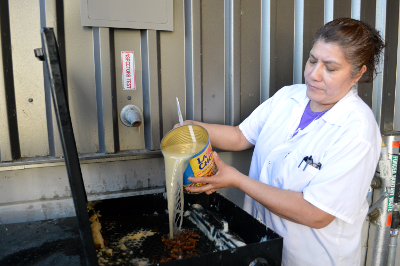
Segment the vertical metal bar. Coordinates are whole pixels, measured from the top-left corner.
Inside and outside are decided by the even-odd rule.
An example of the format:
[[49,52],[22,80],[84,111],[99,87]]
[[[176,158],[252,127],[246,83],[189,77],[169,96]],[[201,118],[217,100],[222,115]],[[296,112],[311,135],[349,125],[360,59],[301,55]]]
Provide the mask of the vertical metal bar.
[[[49,79],[47,65],[44,61],[43,63],[43,71],[44,83],[45,101],[46,111],[47,129],[48,135],[49,155],[51,156],[55,156],[55,142],[53,126],[53,115],[51,101],[51,96],[50,85],[48,81]],[[45,0],[40,0],[40,24],[41,28],[47,27],[46,20],[46,4]]]
[[161,52],[160,35],[160,31],[156,31],[157,47],[157,58],[158,66],[157,70],[158,76],[158,94],[159,102],[158,106],[159,112],[159,117],[160,121],[159,126],[159,133],[160,139],[163,135],[164,131],[163,115],[162,102],[163,104],[162,95],[162,83],[161,64]]
[[304,0],[295,1],[295,19],[294,24],[295,22],[294,31],[294,53],[293,58],[294,56],[293,69],[293,80],[295,84],[301,84],[303,76],[303,38],[304,34],[303,30],[304,20]]
[[[45,95],[46,116],[48,129],[47,130],[48,134],[49,152],[50,156],[58,157],[62,157],[63,153],[61,143],[58,136],[59,136],[54,108],[52,104],[50,88],[48,82],[47,72],[46,68],[46,64],[43,64],[44,89]],[[56,29],[57,25],[57,20],[56,1],[54,0],[52,1],[40,0],[40,15],[41,27],[52,27],[57,37],[57,33]]]
[[114,139],[113,137],[114,142],[114,146],[115,152],[116,152],[120,151],[119,136],[119,131],[118,127],[119,115],[117,107],[117,101],[116,82],[116,78],[115,57],[115,46],[114,29],[111,28],[110,31],[109,40],[110,54],[110,64],[111,80],[111,84],[112,106],[112,113],[113,127]]
[[241,3],[238,1],[224,0],[225,18],[224,28],[225,36],[225,76],[225,124],[230,125],[235,125],[239,123],[240,119],[240,42],[238,42],[240,34],[240,9]]
[[106,153],[105,138],[104,116],[103,109],[103,91],[102,76],[100,52],[100,32],[98,27],[92,27],[93,34],[94,56],[95,77],[96,95],[97,116],[98,132],[98,136],[99,152]]
[[98,33],[98,43],[99,49],[98,54],[100,67],[100,72],[95,72],[95,80],[99,79],[101,83],[101,92],[96,89],[97,102],[96,104],[98,107],[101,101],[102,117],[97,118],[102,120],[104,128],[99,130],[104,130],[104,137],[105,153],[115,153],[114,140],[113,122],[112,87],[111,66],[110,47],[110,28],[99,28]]
[[[380,63],[377,68],[378,70],[378,74],[373,83],[372,106],[372,110],[374,114],[375,118],[377,122],[380,127],[381,131],[383,131],[381,113],[382,115],[382,102],[383,80],[383,67],[386,59],[382,56]],[[386,20],[387,0],[376,0],[376,23],[375,27],[381,34],[383,40],[386,40]]]
[[144,132],[145,148],[151,150],[153,145],[152,144],[151,118],[150,95],[150,83],[149,52],[149,30],[141,30],[141,48],[142,82],[143,104],[143,116]]
[[[393,122],[393,130],[396,131],[400,131],[400,94],[398,90],[400,90],[400,46],[398,45],[397,47],[397,57],[396,76],[395,95],[394,117]],[[398,43],[399,45],[400,41],[400,21],[399,24],[398,29],[399,27],[398,36]]]
[[361,0],[352,0],[351,5],[351,17],[354,19],[360,20],[361,14]]
[[186,119],[190,119],[190,120],[194,119],[194,99],[193,76],[193,34],[192,7],[193,3],[192,0],[184,0],[185,24],[185,65],[186,87]]
[[149,150],[155,150],[160,148],[160,140],[159,121],[160,123],[159,110],[158,77],[157,69],[159,68],[157,60],[157,33],[153,30],[141,30],[141,47],[142,69],[142,78],[143,100],[144,131],[145,141],[145,148]]
[[69,110],[68,104],[66,100],[66,95],[59,58],[57,46],[53,30],[50,28],[44,28],[42,31],[42,39],[45,58],[48,68],[52,94],[56,112],[58,125],[64,153],[66,166],[67,170],[73,199],[82,241],[87,265],[98,265],[97,257],[94,244],[86,206],[87,202],[86,192],[83,182],[76,146]]
[[193,105],[193,119],[199,121],[203,121],[203,87],[202,82],[203,78],[202,67],[202,24],[201,20],[202,14],[202,1],[192,1],[192,41],[193,45],[192,50],[193,75],[192,73],[193,81],[193,98],[194,96]]
[[186,119],[190,119],[198,121],[202,121],[202,89],[201,78],[202,80],[201,65],[201,1],[185,0],[184,4],[185,16],[185,68],[186,90]]
[[266,101],[270,96],[270,52],[271,46],[270,48],[271,25],[271,0],[262,0],[261,9],[261,45],[260,43],[261,49],[261,77],[260,84],[261,82],[260,91],[260,103]]
[[8,1],[0,1],[0,17],[1,23],[0,27],[1,31],[2,55],[3,61],[4,81],[4,85],[5,89],[7,110],[9,133],[10,142],[12,159],[15,160],[20,159],[21,155],[19,136],[18,129],[15,95],[14,86],[14,82],[12,57],[12,53],[11,36],[10,29],[9,6]]
[[232,49],[231,53],[232,57],[232,78],[231,83],[232,87],[231,100],[231,118],[230,125],[238,125],[240,122],[240,116],[241,84],[241,39],[241,7],[242,3],[238,0],[232,2],[233,6],[232,7]]
[[386,31],[385,35],[386,43],[384,54],[385,61],[383,73],[382,94],[382,102],[384,103],[382,106],[381,125],[381,129],[384,132],[392,131],[393,129],[394,110],[396,89],[396,76],[397,56],[398,42],[399,20],[399,1],[388,1],[387,5],[386,14]]
[[57,40],[58,46],[61,66],[61,70],[63,75],[64,83],[67,94],[66,96],[68,102],[68,85],[67,74],[66,57],[65,40],[64,9],[64,0],[55,0],[56,2],[56,10]]
[[229,125],[233,125],[232,116],[233,82],[233,3],[229,0],[225,0],[224,3],[225,20],[224,27],[224,33],[225,37],[224,39],[225,45],[224,43],[225,49],[225,73],[224,71],[225,77],[225,124]]
[[[2,54],[0,51],[0,162],[5,161],[11,161],[12,159],[9,132],[8,120],[7,109],[6,99],[5,86],[4,76],[3,61]],[[1,39],[2,39],[0,36],[0,48],[2,45]],[[0,25],[1,23],[1,14],[0,12]],[[0,31],[1,34],[1,28]]]
[[326,24],[328,22],[332,21],[334,16],[334,0],[325,0],[324,9],[324,23]]

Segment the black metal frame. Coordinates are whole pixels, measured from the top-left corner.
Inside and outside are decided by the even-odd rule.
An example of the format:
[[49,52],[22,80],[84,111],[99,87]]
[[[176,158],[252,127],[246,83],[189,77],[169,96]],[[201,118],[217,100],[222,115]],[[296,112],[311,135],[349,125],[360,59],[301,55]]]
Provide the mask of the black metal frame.
[[[282,259],[283,238],[270,229],[239,207],[218,193],[214,193],[208,196],[204,193],[196,194],[192,194],[184,193],[185,210],[189,210],[191,205],[196,204],[200,204],[206,211],[205,215],[212,215],[216,220],[210,217],[209,222],[215,229],[222,224],[217,225],[220,219],[225,220],[228,224],[229,231],[241,238],[247,245],[242,247],[232,248],[223,251],[207,252],[203,253],[196,257],[181,259],[159,264],[164,266],[202,266],[207,265],[230,266],[244,266],[248,265],[259,266],[263,265],[276,266],[281,265]],[[104,238],[116,234],[121,236],[141,230],[151,230],[157,227],[159,234],[164,234],[169,232],[168,220],[168,215],[164,213],[167,208],[167,201],[163,194],[159,194],[141,195],[129,197],[108,199],[102,201],[96,205],[96,210],[101,213],[105,229]],[[137,219],[144,219],[141,217],[150,217],[149,228],[135,227]],[[159,255],[157,249],[161,247],[153,242],[153,240],[147,238],[146,240],[153,244],[151,252]],[[189,224],[193,224],[185,217],[183,223],[185,229],[190,228]],[[148,253],[149,243],[145,247],[141,245],[142,250],[140,254]],[[261,258],[267,261],[266,265],[260,262],[252,264],[253,261]],[[115,257],[108,257],[109,262],[115,261]],[[163,246],[160,235],[159,243]],[[113,225],[111,228],[107,226]]]
[[79,227],[80,235],[83,245],[87,265],[98,265],[97,256],[93,240],[87,209],[87,197],[81,172],[79,160],[71,121],[66,92],[64,83],[57,42],[52,28],[44,28],[41,30],[42,42],[42,48],[36,49],[35,54],[40,60],[45,61],[47,65],[50,87],[54,104],[58,127],[65,159],[72,196]]
[[4,1],[0,1],[0,25],[1,41],[2,45],[1,49],[3,60],[3,67],[4,83],[6,99],[6,105],[8,121],[9,135],[10,144],[12,160],[19,160],[21,157],[20,143],[19,138],[17,117],[15,95],[14,85],[14,81],[12,59],[12,54],[11,35],[10,28],[9,5],[8,0]]

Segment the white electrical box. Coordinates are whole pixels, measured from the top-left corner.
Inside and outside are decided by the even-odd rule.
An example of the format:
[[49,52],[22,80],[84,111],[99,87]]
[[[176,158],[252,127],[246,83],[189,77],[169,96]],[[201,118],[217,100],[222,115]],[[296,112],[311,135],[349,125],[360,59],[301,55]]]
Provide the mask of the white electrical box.
[[145,29],[173,31],[173,0],[81,0],[81,25],[84,26],[107,27],[118,28]]

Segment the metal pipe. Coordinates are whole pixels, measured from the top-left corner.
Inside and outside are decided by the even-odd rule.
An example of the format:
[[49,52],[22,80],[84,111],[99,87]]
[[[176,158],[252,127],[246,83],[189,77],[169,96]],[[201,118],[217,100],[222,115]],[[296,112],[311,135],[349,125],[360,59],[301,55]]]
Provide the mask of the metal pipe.
[[120,115],[121,122],[126,126],[131,127],[139,127],[142,123],[143,119],[143,115],[141,109],[138,107],[134,105],[127,105],[121,110]]
[[[392,184],[389,195],[387,200],[382,200],[375,210],[379,210],[380,214],[374,221],[371,221],[368,236],[368,247],[365,265],[374,266],[381,266],[387,264],[389,243],[390,241],[390,227],[387,222],[390,221],[390,215],[392,214],[394,187],[397,172],[399,148],[393,144],[400,140],[400,133],[396,132],[397,133],[387,133],[383,138],[385,144],[388,150],[388,156],[392,164]],[[382,189],[374,189],[373,195],[374,203],[384,197],[388,190]],[[378,175],[381,176],[382,172]]]
[[394,266],[395,264],[396,253],[397,245],[398,233],[398,229],[400,222],[400,205],[399,201],[400,179],[398,175],[400,175],[399,167],[400,167],[398,163],[398,165],[395,182],[394,195],[394,199],[392,215],[391,224],[390,236],[390,240],[388,248],[388,255],[387,266]]
[[389,246],[388,257],[387,266],[394,266],[395,264],[396,253],[397,245],[398,233],[398,229],[392,229],[390,232],[390,239]]

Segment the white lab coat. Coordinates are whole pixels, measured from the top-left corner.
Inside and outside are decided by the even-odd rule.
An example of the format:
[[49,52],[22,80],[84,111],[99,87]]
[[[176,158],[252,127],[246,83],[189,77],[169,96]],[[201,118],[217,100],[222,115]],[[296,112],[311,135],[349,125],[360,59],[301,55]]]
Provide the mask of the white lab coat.
[[[379,159],[382,139],[371,109],[358,97],[356,89],[351,89],[348,94],[319,119],[314,121],[292,138],[308,102],[305,85],[291,85],[283,88],[256,109],[239,127],[248,141],[255,145],[249,176],[271,186],[303,193],[303,198],[315,206],[336,217],[329,225],[321,229],[315,229],[280,218],[246,195],[244,209],[255,217],[261,219],[268,226],[284,238],[282,265],[290,266],[299,265],[303,266],[318,265],[360,265],[361,253],[361,229],[368,210],[367,193]],[[299,165],[304,157],[311,155],[315,163],[322,163],[321,170],[308,165],[303,172],[305,164]]]

